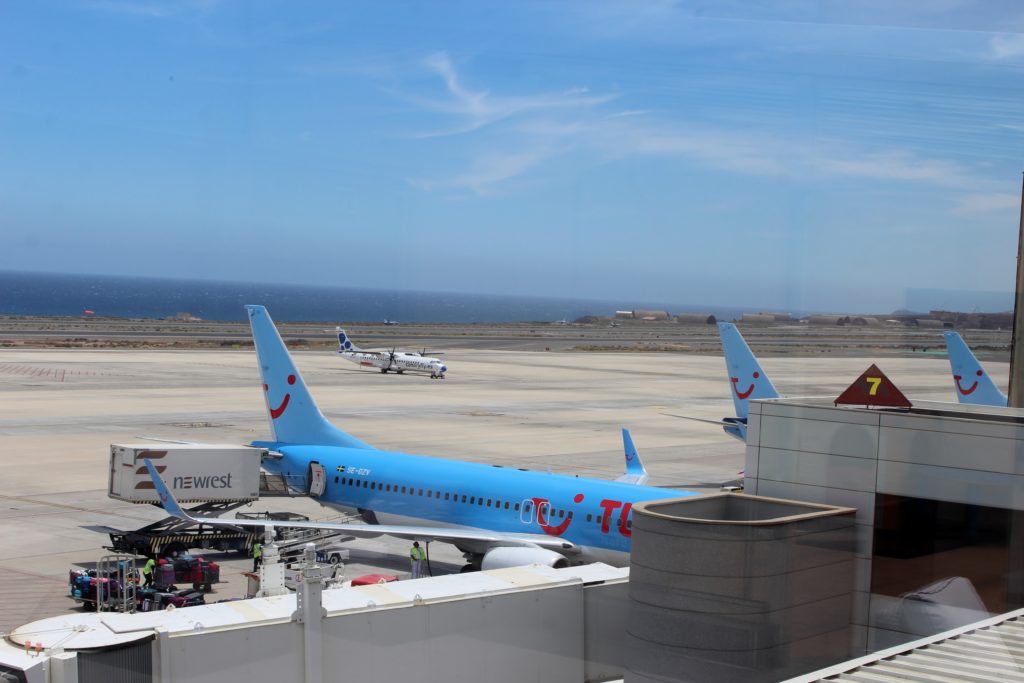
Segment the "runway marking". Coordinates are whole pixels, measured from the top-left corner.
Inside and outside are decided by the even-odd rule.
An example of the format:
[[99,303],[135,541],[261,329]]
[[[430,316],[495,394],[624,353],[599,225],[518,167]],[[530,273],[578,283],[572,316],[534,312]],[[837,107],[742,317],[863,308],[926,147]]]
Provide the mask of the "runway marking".
[[137,515],[107,510],[83,507],[45,501],[22,496],[13,496],[4,494],[0,494],[0,499],[38,505],[58,508],[75,511],[118,516],[133,519],[138,519]]
[[5,363],[0,365],[0,374],[17,375],[40,378],[49,378],[63,383],[67,378],[73,377],[96,376],[99,374],[92,371],[70,370],[65,368],[53,367],[42,367]]
[[25,570],[6,565],[2,565],[5,573],[13,573],[36,578],[50,580],[62,583],[67,583],[67,579],[64,577],[56,577],[33,572],[25,571]]

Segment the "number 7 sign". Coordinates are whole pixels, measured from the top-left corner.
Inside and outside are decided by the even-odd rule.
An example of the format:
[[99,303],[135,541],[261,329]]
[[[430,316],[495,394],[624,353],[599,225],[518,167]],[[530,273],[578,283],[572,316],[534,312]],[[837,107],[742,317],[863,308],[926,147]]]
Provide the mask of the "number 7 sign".
[[867,370],[863,373],[835,400],[835,404],[906,408],[910,408],[912,404],[882,371],[873,363]]

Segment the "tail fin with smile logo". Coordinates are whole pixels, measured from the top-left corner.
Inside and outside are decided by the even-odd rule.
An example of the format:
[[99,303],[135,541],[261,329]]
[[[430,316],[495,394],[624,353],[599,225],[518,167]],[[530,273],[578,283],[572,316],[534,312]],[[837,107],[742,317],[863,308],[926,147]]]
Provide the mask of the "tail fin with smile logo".
[[279,443],[325,445],[359,448],[373,448],[367,444],[340,430],[327,421],[315,403],[295,365],[268,312],[263,306],[249,305],[247,309],[259,365],[267,411],[274,440]]
[[1007,406],[1007,396],[1000,391],[957,332],[944,332],[956,395],[960,403],[979,405]]
[[[727,369],[727,374],[738,421],[742,421],[744,437],[750,399],[779,398],[779,394],[735,325],[730,323],[719,323],[720,336]],[[726,431],[732,434],[727,426]]]

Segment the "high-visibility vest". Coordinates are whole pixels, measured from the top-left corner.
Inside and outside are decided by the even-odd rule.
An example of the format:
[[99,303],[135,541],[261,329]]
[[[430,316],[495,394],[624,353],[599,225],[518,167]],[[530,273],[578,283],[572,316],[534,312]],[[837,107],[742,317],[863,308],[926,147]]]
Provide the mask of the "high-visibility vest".
[[253,545],[253,558],[260,558],[262,553],[261,550],[261,544],[257,543]]
[[156,564],[154,559],[150,558],[145,564],[142,569],[143,575],[147,576],[151,574]]
[[423,547],[412,547],[410,553],[410,558],[413,560],[425,560],[425,555]]

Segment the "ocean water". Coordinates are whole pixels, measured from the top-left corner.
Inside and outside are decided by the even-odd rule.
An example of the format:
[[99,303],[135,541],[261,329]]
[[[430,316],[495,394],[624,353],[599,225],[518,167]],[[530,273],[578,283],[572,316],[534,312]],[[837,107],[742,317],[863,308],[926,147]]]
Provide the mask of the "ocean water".
[[0,271],[0,315],[29,316],[80,316],[88,309],[98,316],[134,318],[166,318],[183,311],[206,320],[244,320],[244,304],[264,304],[277,321],[379,322],[385,319],[410,323],[443,322],[455,323],[571,320],[586,315],[612,315],[615,310],[652,309],[674,312],[694,311],[732,317],[741,309],[712,308],[680,304],[506,296],[314,286],[53,274]]

